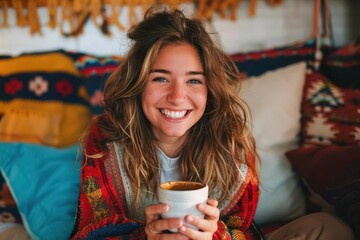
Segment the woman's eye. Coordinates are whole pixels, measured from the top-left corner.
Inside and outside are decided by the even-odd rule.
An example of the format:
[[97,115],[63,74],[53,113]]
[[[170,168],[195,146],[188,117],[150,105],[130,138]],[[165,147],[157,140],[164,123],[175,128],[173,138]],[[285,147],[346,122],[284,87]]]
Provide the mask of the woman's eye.
[[194,84],[200,84],[203,82],[201,81],[196,79],[193,79],[189,80],[189,83]]
[[153,81],[160,82],[166,82],[167,81],[166,78],[161,77],[157,77],[153,79]]

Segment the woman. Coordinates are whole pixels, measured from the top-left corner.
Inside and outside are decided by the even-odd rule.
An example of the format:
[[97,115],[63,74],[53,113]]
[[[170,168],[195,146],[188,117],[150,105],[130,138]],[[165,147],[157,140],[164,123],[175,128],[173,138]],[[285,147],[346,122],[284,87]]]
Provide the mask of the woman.
[[[250,115],[247,106],[238,96],[240,81],[238,69],[212,40],[200,21],[188,19],[179,11],[168,12],[152,9],[147,12],[143,21],[129,31],[128,36],[133,41],[133,45],[119,67],[107,81],[104,91],[105,115],[98,118],[89,130],[85,141],[80,200],[76,225],[72,238],[77,239],[119,238],[128,239],[257,239],[256,234],[251,226],[259,195],[256,162],[255,144],[250,129]],[[160,214],[168,210],[168,206],[157,202],[156,189],[159,183],[171,180],[187,180],[204,182],[209,185],[209,199],[207,204],[201,204],[197,207],[206,215],[203,220],[189,215],[184,219],[200,230],[188,229],[180,219],[161,219]],[[167,230],[178,227],[179,233],[171,233]]]

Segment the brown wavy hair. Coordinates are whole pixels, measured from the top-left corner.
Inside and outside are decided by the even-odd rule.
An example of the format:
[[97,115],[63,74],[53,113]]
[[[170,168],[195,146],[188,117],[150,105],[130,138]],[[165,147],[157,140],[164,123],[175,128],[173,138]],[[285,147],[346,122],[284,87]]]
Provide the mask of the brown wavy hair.
[[216,186],[222,189],[221,201],[229,194],[229,190],[234,181],[238,181],[240,164],[247,163],[256,175],[255,162],[256,157],[255,144],[250,127],[251,121],[248,106],[238,96],[241,80],[241,75],[235,65],[213,40],[205,28],[202,21],[188,18],[179,10],[168,11],[164,9],[152,8],[145,15],[144,20],[133,27],[128,31],[128,36],[132,41],[132,46],[117,69],[106,82],[104,90],[104,99],[106,120],[100,121],[100,129],[108,136],[107,140],[118,142],[123,148],[123,159],[126,172],[135,190],[135,198],[138,202],[143,190],[154,194],[159,183],[159,168],[160,164],[156,152],[156,142],[151,129],[151,125],[144,115],[141,105],[141,96],[151,67],[161,48],[168,44],[185,42],[195,46],[200,55],[205,74],[207,80],[208,94],[206,109],[203,116],[189,131],[188,139],[184,145],[179,159],[182,179],[186,180],[200,181],[209,185],[210,192]]

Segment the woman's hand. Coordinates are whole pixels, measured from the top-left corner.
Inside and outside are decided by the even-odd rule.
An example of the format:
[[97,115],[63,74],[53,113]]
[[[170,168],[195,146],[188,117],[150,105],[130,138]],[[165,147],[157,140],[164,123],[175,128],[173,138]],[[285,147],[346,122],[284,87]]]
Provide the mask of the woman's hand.
[[217,200],[209,199],[207,204],[200,204],[197,206],[199,210],[205,214],[205,218],[203,219],[195,216],[189,215],[185,217],[185,221],[190,224],[191,224],[200,229],[201,230],[195,230],[184,225],[181,226],[179,230],[182,234],[190,239],[195,240],[211,240],[213,235],[217,230],[218,226],[217,223],[219,219],[220,213],[219,209],[217,208],[218,204]]
[[168,211],[169,207],[165,204],[153,204],[155,205],[150,205],[146,207],[145,211],[146,217],[146,225],[145,230],[148,240],[180,240],[189,239],[189,238],[180,233],[171,233],[166,230],[176,228],[180,228],[184,225],[180,218],[160,219],[160,214]]

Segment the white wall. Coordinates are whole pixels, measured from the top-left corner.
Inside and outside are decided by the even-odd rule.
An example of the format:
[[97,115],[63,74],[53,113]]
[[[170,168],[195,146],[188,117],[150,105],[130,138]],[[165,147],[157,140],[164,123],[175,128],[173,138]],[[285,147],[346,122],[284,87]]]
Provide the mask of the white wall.
[[[286,44],[305,39],[311,35],[313,18],[312,14],[313,0],[285,0],[283,4],[275,8],[271,8],[265,1],[258,1],[257,12],[255,17],[249,17],[248,13],[249,5],[249,1],[241,1],[237,13],[237,21],[232,21],[228,19],[221,19],[218,15],[214,15],[213,20],[208,26],[210,31],[218,32],[218,38],[226,53],[234,53],[240,51],[246,51],[259,49]],[[36,35],[30,36],[28,27],[24,28],[15,27],[15,15],[12,8],[10,14],[10,27],[6,29],[0,27],[0,54],[7,54],[16,55],[25,52],[43,50],[63,49],[81,51],[99,55],[118,54],[122,55],[127,51],[129,43],[126,37],[126,33],[120,31],[114,26],[111,27],[112,37],[106,37],[89,20],[84,29],[84,34],[77,38],[66,38],[61,35],[58,27],[54,31],[47,26],[47,11],[44,7],[39,10],[41,19],[43,36]],[[360,5],[358,0],[330,0],[333,30],[335,38],[335,45],[343,45],[354,39],[355,35],[359,35],[359,27],[355,26],[355,22],[360,23],[356,19],[360,11],[356,11]],[[194,12],[194,8],[192,4],[184,4],[182,7],[186,13],[190,15]],[[125,8],[121,17],[121,22],[127,25],[127,9]],[[0,11],[0,19],[2,19],[2,11]]]

